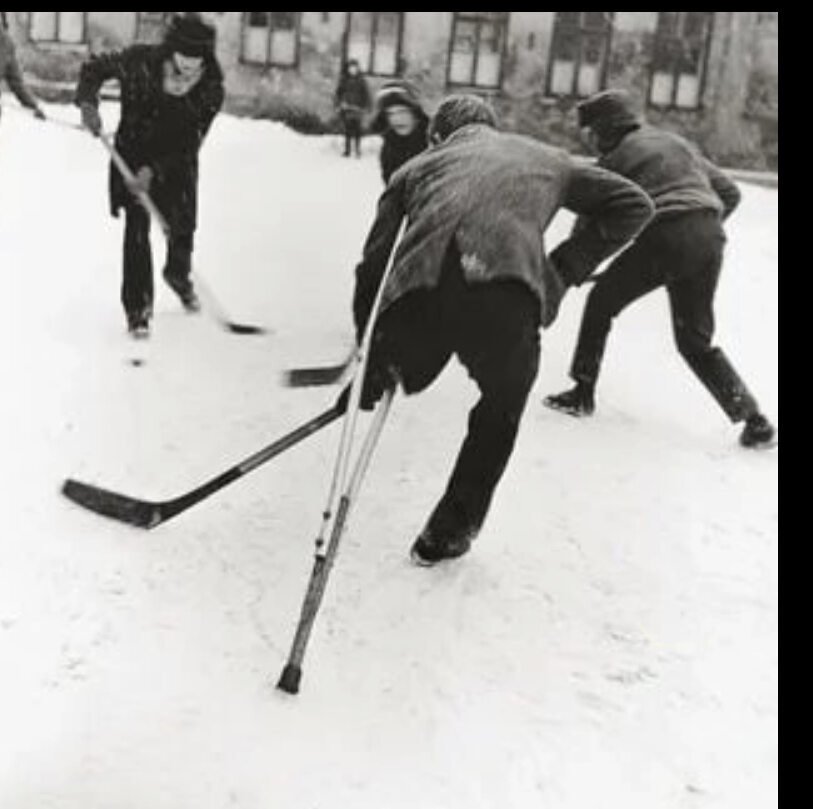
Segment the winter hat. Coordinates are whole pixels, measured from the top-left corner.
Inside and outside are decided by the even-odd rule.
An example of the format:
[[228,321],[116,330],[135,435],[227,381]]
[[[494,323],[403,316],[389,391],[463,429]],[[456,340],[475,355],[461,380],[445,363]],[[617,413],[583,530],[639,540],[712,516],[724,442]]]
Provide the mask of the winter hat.
[[498,125],[497,115],[492,107],[479,96],[466,94],[448,96],[441,104],[434,116],[430,128],[430,139],[444,141],[459,129],[472,124],[480,124],[496,129]]
[[580,104],[578,108],[579,123],[581,128],[588,127],[598,130],[610,126],[641,123],[632,94],[625,91],[613,89],[598,93]]
[[393,80],[385,83],[377,93],[375,101],[375,114],[372,124],[373,131],[383,131],[386,127],[386,110],[395,106],[405,106],[413,110],[419,119],[428,121],[428,116],[422,105],[419,92],[416,86],[407,80]]
[[204,57],[213,53],[215,48],[216,36],[215,28],[198,17],[191,14],[187,16],[175,16],[166,34],[165,43],[170,50],[191,57]]

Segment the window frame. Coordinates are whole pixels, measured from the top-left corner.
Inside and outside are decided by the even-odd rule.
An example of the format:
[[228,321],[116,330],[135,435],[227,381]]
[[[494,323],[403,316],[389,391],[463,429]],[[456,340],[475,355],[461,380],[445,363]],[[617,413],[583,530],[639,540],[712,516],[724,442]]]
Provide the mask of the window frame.
[[276,28],[273,23],[273,12],[268,12],[268,24],[264,28],[266,35],[265,59],[261,60],[249,57],[246,52],[246,34],[249,29],[260,27],[250,25],[250,12],[243,12],[241,16],[240,39],[240,64],[256,67],[270,67],[289,70],[295,70],[299,68],[301,52],[302,20],[303,12],[296,12],[296,25],[294,29],[295,43],[294,57],[290,63],[273,59],[273,36],[275,31],[286,31],[290,29]]
[[[609,12],[602,28],[588,26],[584,17],[585,12],[579,12],[578,26],[563,21],[560,17],[561,12],[556,12],[551,41],[546,82],[546,93],[548,97],[579,100],[590,96],[581,94],[579,87],[579,80],[583,63],[583,45],[586,37],[600,33],[603,34],[604,54],[600,70],[599,84],[597,92],[606,89],[610,66],[615,30],[616,12]],[[574,72],[572,86],[568,93],[555,92],[553,88],[554,74],[554,67],[557,60],[557,46],[559,37],[565,32],[578,34],[578,51],[574,63]]]
[[[480,16],[475,13],[468,13],[454,12],[448,50],[447,59],[446,85],[448,89],[470,88],[483,92],[494,92],[502,90],[505,77],[511,19],[511,12],[498,12],[499,18]],[[499,55],[500,61],[499,76],[496,84],[477,84],[477,73],[481,55],[482,27],[487,24],[494,24],[502,27],[502,48]],[[476,25],[476,43],[471,71],[471,82],[461,82],[452,80],[452,70],[459,23]]]
[[[361,72],[365,75],[384,78],[396,78],[401,76],[403,72],[403,51],[406,22],[406,12],[372,12],[373,18],[370,36],[370,51],[367,65],[361,65]],[[381,72],[374,69],[376,61],[375,57],[380,18],[383,14],[396,14],[398,19],[398,31],[396,47],[396,64],[394,72]],[[350,48],[354,12],[347,12],[343,52],[345,64],[352,58],[358,58],[351,55]]]
[[667,103],[658,103],[653,100],[655,76],[659,72],[657,68],[660,47],[667,47],[670,42],[681,42],[685,40],[683,32],[688,12],[678,12],[680,25],[678,34],[668,35],[662,32],[664,25],[664,12],[659,12],[658,21],[653,47],[653,57],[650,65],[647,95],[647,106],[653,109],[689,112],[702,111],[705,107],[704,101],[708,80],[710,57],[716,26],[716,12],[704,12],[706,19],[704,50],[699,66],[698,97],[697,104],[691,107],[677,104],[679,89],[679,81],[682,76],[695,75],[680,71],[680,64],[674,66],[670,74],[673,81],[671,100]]
[[55,21],[56,37],[52,39],[39,38],[34,36],[34,30],[35,13],[31,11],[28,15],[28,24],[27,29],[29,41],[38,46],[68,48],[85,48],[88,44],[88,12],[82,12],[82,32],[80,41],[76,42],[70,41],[65,41],[59,38],[61,24],[60,26],[62,12],[52,12],[55,16]]

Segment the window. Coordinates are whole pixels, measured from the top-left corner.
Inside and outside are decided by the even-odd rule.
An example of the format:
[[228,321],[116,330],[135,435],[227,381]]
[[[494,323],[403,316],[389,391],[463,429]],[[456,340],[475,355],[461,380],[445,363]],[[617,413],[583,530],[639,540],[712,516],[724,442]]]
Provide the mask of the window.
[[547,92],[552,95],[581,98],[589,96],[604,88],[610,52],[615,12],[557,12],[554,29]]
[[403,12],[349,12],[349,25],[347,33],[346,58],[348,61],[354,59],[358,61],[363,72],[374,75],[394,76],[400,73],[401,51],[403,32]]
[[84,44],[86,37],[86,12],[30,12],[30,37],[34,42],[71,44]]
[[700,107],[713,21],[713,12],[660,12],[656,36],[649,101],[652,106],[673,107],[685,109],[696,109]]
[[506,45],[509,16],[510,12],[455,12],[450,55],[448,79],[450,85],[457,85],[497,89],[502,81],[503,59]]
[[286,67],[294,67],[298,62],[301,12],[243,12],[242,57],[245,62]]

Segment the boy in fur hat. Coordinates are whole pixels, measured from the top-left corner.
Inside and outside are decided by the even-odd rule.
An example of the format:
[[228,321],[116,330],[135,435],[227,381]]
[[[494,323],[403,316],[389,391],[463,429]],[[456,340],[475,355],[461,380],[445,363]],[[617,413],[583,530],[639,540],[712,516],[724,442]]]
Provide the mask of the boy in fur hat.
[[380,155],[381,172],[384,183],[388,184],[394,173],[404,164],[427,149],[428,140],[429,117],[422,106],[417,89],[409,82],[402,80],[395,80],[383,85],[376,97],[375,115],[371,127],[372,131],[380,133],[384,139]]
[[133,192],[147,191],[169,223],[170,231],[163,277],[190,313],[200,308],[191,278],[194,235],[197,227],[198,155],[205,137],[224,101],[223,75],[215,54],[216,31],[196,13],[183,13],[173,19],[161,45],[136,45],[119,52],[91,57],[82,68],[75,102],[81,109],[83,125],[95,136],[103,131],[98,108],[100,88],[107,80],[118,80],[121,90],[121,118],[116,137],[116,147],[138,178],[135,185],[129,189],[119,171],[110,165],[110,200],[112,215],[125,212],[122,300],[130,333],[136,337],[148,337],[153,310],[154,290],[149,214],[138,202]]

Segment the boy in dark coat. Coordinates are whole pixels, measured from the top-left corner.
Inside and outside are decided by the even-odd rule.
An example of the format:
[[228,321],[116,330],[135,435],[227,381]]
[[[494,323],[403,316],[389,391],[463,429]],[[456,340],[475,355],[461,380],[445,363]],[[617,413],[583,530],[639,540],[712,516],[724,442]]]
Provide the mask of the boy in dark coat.
[[351,59],[344,70],[335,94],[335,104],[342,122],[345,134],[345,157],[349,157],[355,152],[356,157],[361,157],[361,145],[363,133],[363,123],[364,115],[371,109],[371,94],[367,81],[361,73],[359,62]]
[[[26,86],[16,54],[14,43],[6,29],[4,23],[0,22],[0,81],[5,80],[11,90],[23,106],[31,110],[38,119],[45,119],[45,115],[34,96]],[[0,117],[3,110],[0,106]]]
[[394,173],[404,164],[428,148],[429,117],[422,106],[417,89],[409,81],[395,80],[383,85],[376,98],[376,112],[371,127],[372,131],[380,133],[384,137],[380,157],[381,172],[385,185],[389,182]]
[[590,130],[600,156],[599,165],[640,185],[652,197],[657,215],[632,246],[602,273],[588,299],[571,372],[576,388],[545,400],[548,406],[574,416],[591,416],[595,410],[594,394],[607,341],[614,320],[628,305],[659,288],[666,288],[670,300],[676,345],[687,363],[734,424],[746,422],[740,443],[749,449],[772,445],[776,432],[722,350],[713,346],[715,325],[714,301],[722,266],[726,238],[722,224],[739,206],[741,195],[735,184],[683,137],[644,124],[635,112],[633,100],[625,91],[609,90],[589,99],[579,106],[579,125]]
[[170,226],[166,264],[162,275],[189,312],[199,311],[199,304],[190,276],[197,217],[198,152],[224,100],[223,75],[215,55],[215,29],[192,14],[174,19],[162,44],[154,46],[136,45],[123,51],[93,57],[82,67],[76,98],[85,126],[96,136],[103,130],[98,110],[99,92],[105,81],[117,79],[121,88],[121,120],[116,136],[116,147],[138,178],[135,188],[129,189],[118,170],[111,164],[110,181],[111,211],[116,218],[123,208],[125,215],[125,226],[122,300],[130,332],[135,336],[147,336],[152,315],[154,292],[149,216],[132,192],[148,191]]
[[[494,112],[477,96],[450,96],[440,107],[430,130],[436,146],[398,170],[383,195],[357,273],[353,313],[359,336],[363,332],[403,219],[408,223],[394,258],[393,271],[386,285],[361,405],[369,410],[396,378],[408,395],[427,389],[456,354],[483,394],[470,418],[468,434],[445,493],[413,548],[413,559],[424,566],[465,555],[480,530],[513,449],[528,396],[538,374],[540,355],[539,328],[552,325],[567,286],[582,282],[605,259],[638,233],[652,215],[651,202],[637,186],[610,172],[577,164],[564,152],[520,136],[498,133]],[[545,253],[544,232],[562,206],[590,218],[583,229],[557,249],[564,275]]]

